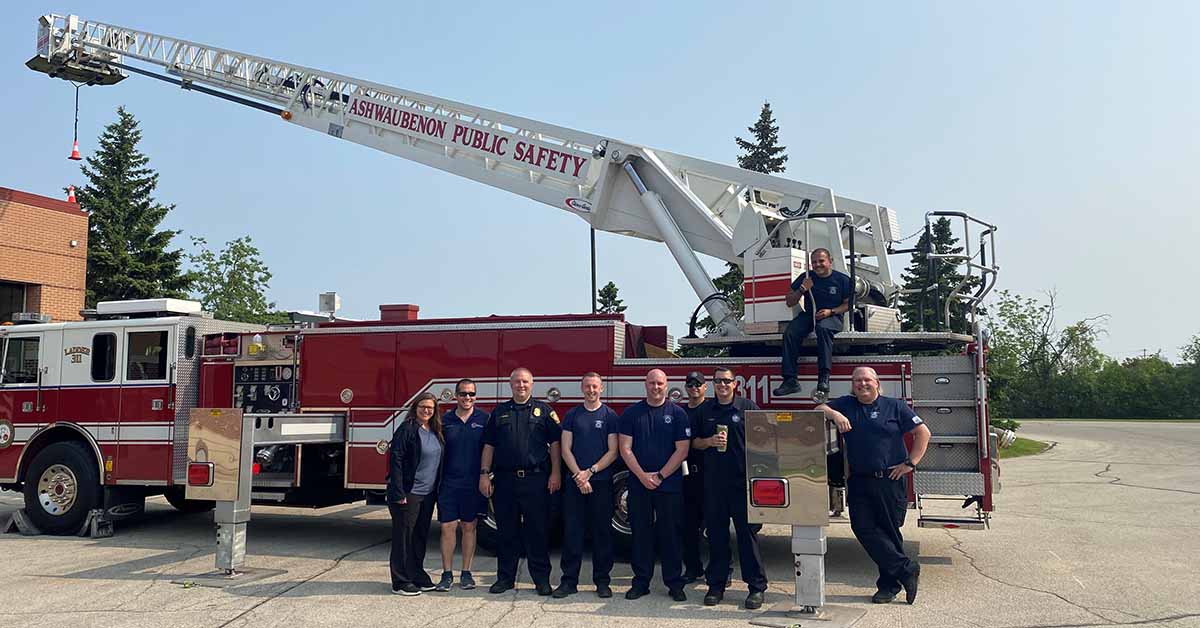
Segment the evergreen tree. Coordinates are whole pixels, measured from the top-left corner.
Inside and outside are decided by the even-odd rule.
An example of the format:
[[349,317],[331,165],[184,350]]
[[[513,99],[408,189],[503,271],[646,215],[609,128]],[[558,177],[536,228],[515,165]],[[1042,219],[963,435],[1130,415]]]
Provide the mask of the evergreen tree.
[[628,307],[623,304],[623,300],[617,297],[619,290],[614,282],[610,281],[598,291],[597,308],[597,313],[610,314],[623,313]]
[[272,275],[260,257],[260,252],[252,243],[249,235],[227,243],[219,254],[208,248],[206,239],[193,237],[192,242],[199,252],[187,255],[195,270],[194,293],[206,311],[212,312],[216,319],[264,324],[288,322],[287,314],[274,311],[275,304],[268,302],[265,295]]
[[744,153],[737,158],[739,167],[752,171],[770,174],[784,171],[787,157],[783,152],[787,148],[778,144],[778,128],[769,103],[763,103],[758,121],[748,129],[753,135],[754,141],[748,141],[739,137],[735,138],[737,145]]
[[90,213],[87,272],[86,307],[93,307],[100,301],[184,296],[194,278],[181,270],[182,249],[168,250],[172,240],[180,231],[159,230],[160,223],[174,207],[157,203],[152,196],[159,176],[147,166],[149,159],[136,148],[141,136],[136,119],[122,107],[117,110],[118,120],[107,126],[99,140],[100,150],[80,168],[90,182],[78,190],[77,195],[81,208]]
[[[925,330],[944,330],[945,326],[942,312],[946,299],[963,278],[963,274],[958,272],[959,264],[958,260],[932,259],[932,275],[930,260],[927,254],[930,250],[930,233],[923,233],[918,242],[910,264],[901,277],[905,290],[917,290],[928,288],[923,299],[920,293],[903,294],[900,299],[901,316],[907,330],[916,330],[922,323],[922,312]],[[942,217],[932,224],[932,251],[938,254],[957,254],[963,251],[952,231],[950,219]],[[969,334],[971,330],[968,303],[956,299],[951,305],[950,330]],[[979,285],[979,277],[973,277],[962,290],[962,294],[972,294]],[[935,293],[939,306],[935,311]],[[978,311],[981,316],[985,312],[981,306]],[[937,277],[936,290],[933,277]]]

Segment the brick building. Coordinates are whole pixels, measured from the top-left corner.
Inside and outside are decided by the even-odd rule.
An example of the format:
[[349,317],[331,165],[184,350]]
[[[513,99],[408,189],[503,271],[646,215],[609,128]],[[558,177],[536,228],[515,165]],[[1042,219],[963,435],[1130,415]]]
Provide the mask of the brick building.
[[50,315],[54,321],[80,320],[79,311],[84,307],[88,229],[88,216],[74,203],[0,187],[0,323],[10,321],[14,312],[37,312]]

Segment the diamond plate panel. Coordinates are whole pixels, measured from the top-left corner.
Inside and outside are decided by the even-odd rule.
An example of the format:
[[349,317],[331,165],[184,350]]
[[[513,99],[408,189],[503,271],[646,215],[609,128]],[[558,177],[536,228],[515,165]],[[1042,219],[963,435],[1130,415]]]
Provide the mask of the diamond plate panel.
[[931,443],[920,463],[921,469],[931,471],[978,471],[979,458],[977,445],[973,443]]
[[968,472],[953,472],[915,471],[914,476],[914,492],[919,495],[956,495],[971,496],[984,494],[984,477],[982,473]]
[[917,356],[912,358],[913,376],[913,398],[918,400],[925,399],[954,400],[974,400],[976,395],[973,357],[962,355],[960,356]]
[[969,406],[941,404],[934,402],[927,402],[917,401],[915,410],[929,428],[933,435],[976,435],[978,422],[975,409],[973,404]]

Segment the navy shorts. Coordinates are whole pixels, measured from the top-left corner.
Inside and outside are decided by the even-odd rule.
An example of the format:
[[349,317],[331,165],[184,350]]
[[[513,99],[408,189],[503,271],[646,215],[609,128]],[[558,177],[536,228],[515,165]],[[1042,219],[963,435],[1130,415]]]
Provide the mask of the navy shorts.
[[437,504],[438,521],[444,523],[459,521],[466,523],[474,522],[479,515],[487,513],[487,500],[479,491],[477,487],[465,488],[455,488],[443,486],[439,494]]

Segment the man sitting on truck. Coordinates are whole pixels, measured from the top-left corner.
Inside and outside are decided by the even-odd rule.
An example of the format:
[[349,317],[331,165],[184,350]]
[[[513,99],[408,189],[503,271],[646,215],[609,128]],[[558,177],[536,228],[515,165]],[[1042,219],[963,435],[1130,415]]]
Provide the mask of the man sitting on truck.
[[783,337],[782,360],[783,384],[772,392],[777,396],[790,395],[800,391],[797,375],[798,369],[797,361],[803,340],[811,333],[816,334],[818,375],[817,391],[828,394],[834,335],[844,329],[841,317],[849,308],[849,297],[853,288],[849,276],[833,269],[830,253],[826,248],[817,248],[810,255],[811,269],[800,275],[792,282],[790,291],[784,300],[789,307],[795,307],[807,294],[806,308],[788,324]]

